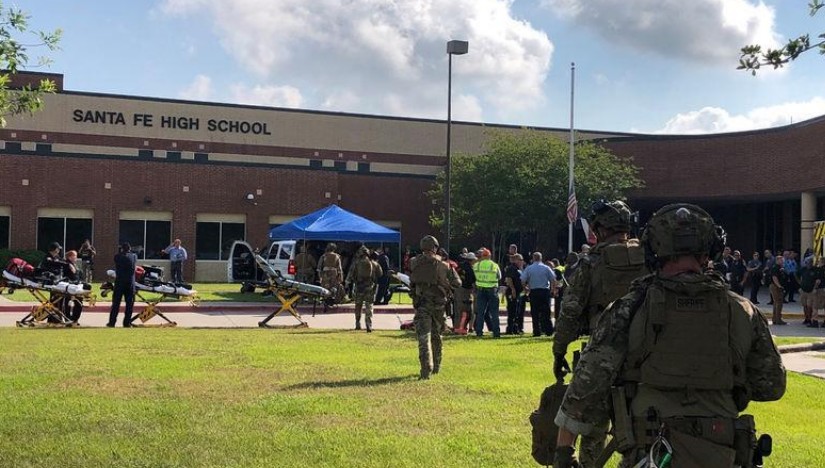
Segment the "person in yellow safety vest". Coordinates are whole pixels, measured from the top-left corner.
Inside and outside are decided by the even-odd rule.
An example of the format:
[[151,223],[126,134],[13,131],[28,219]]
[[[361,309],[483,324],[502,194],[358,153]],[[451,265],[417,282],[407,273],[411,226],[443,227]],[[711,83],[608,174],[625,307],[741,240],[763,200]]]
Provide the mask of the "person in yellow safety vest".
[[478,306],[475,325],[476,336],[481,337],[483,334],[483,329],[485,321],[492,332],[494,338],[500,338],[499,307],[498,289],[501,276],[501,271],[498,265],[491,260],[491,253],[489,249],[481,248],[481,260],[474,265],[473,268],[476,278],[476,299]]

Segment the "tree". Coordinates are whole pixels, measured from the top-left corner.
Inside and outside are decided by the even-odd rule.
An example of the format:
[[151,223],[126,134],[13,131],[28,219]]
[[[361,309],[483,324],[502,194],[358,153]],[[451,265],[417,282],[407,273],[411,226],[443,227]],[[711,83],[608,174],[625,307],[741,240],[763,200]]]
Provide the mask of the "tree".
[[[485,152],[477,155],[459,154],[452,156],[452,229],[456,237],[485,236],[497,236],[509,232],[556,233],[567,225],[566,212],[568,191],[569,144],[549,134],[531,130],[516,132],[493,131],[489,134]],[[580,142],[575,145],[575,170],[576,192],[580,206],[588,206],[598,198],[623,199],[628,189],[644,186],[638,175],[638,169],[629,161],[621,159],[602,147],[590,142]],[[434,189],[429,194],[435,203],[440,203],[443,197],[444,173],[437,177]],[[435,226],[440,225],[443,216],[434,213],[430,222]]]
[[[772,65],[774,69],[782,67],[787,63],[794,60],[807,51],[814,49],[818,49],[820,54],[825,54],[825,33],[817,36],[820,41],[812,44],[809,34],[800,35],[798,38],[789,40],[787,44],[780,49],[773,49],[767,48],[764,52],[761,45],[749,45],[742,48],[738,69],[749,70],[753,76],[762,65]],[[822,0],[812,0],[808,5],[811,17],[816,15],[819,10],[825,6]]]
[[[0,71],[0,106],[0,127],[6,127],[6,116],[28,113],[32,113],[42,108],[43,104],[42,97],[44,93],[51,93],[56,90],[55,83],[47,79],[41,80],[37,88],[27,85],[17,89],[10,89],[12,78],[20,70],[25,70],[29,65],[29,58],[28,51],[32,49],[43,48],[53,51],[57,49],[62,32],[59,28],[52,32],[30,31],[28,25],[29,15],[14,7],[4,10],[0,1]],[[44,67],[51,63],[50,59],[44,56],[39,56],[34,67]]]

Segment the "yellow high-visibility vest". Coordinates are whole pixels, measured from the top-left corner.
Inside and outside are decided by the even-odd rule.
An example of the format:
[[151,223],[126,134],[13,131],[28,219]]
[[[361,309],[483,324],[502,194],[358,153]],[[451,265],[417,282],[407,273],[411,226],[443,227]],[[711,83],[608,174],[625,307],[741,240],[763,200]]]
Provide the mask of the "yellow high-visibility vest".
[[477,263],[473,267],[476,278],[476,285],[480,288],[492,288],[498,286],[498,266],[488,258]]

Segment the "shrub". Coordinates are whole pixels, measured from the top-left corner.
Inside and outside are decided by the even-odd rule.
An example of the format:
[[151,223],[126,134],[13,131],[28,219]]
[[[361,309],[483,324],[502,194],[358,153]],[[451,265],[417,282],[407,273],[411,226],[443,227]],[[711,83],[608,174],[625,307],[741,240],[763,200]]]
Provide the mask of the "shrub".
[[5,268],[11,258],[21,258],[27,262],[35,266],[40,264],[46,256],[46,253],[38,250],[30,249],[13,250],[7,249],[0,249],[0,268]]

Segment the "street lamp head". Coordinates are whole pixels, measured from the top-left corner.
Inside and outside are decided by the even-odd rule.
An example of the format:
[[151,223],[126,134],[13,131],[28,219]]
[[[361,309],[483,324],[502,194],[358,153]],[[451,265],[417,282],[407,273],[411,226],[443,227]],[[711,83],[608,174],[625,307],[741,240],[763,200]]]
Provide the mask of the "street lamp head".
[[452,40],[447,42],[447,53],[451,55],[462,55],[468,53],[468,41]]

